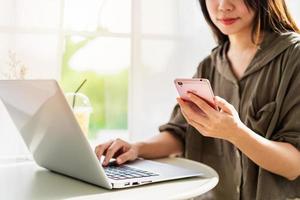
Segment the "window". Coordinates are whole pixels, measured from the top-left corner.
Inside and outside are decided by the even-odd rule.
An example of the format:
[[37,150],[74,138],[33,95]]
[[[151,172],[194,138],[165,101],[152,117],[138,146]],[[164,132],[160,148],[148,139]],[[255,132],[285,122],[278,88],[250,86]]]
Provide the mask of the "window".
[[[90,97],[94,108],[94,112],[91,121],[91,139],[98,138],[97,134],[109,135],[117,130],[121,130],[121,135],[130,135],[131,140],[140,140],[158,133],[157,127],[168,120],[177,95],[173,83],[174,78],[192,76],[200,60],[206,56],[215,45],[209,28],[203,18],[200,9],[198,0],[54,0],[0,0],[0,78],[11,72],[11,66],[26,67],[26,78],[35,78],[39,79],[50,78],[60,80],[65,92],[74,91],[83,79],[89,79],[81,91]],[[21,154],[28,153],[17,131],[1,103],[0,104],[0,156]],[[287,3],[296,22],[300,26],[300,15],[297,9],[300,5],[300,0],[289,0]]]
[[[169,0],[160,1],[156,0],[149,1],[145,0],[91,0],[87,1],[77,0],[65,0],[64,9],[64,54],[62,68],[62,84],[65,91],[74,91],[81,81],[87,77],[88,81],[82,91],[90,97],[94,108],[94,112],[91,119],[90,138],[96,138],[99,131],[107,133],[117,129],[125,130],[129,129],[130,135],[133,140],[145,138],[157,133],[157,126],[167,121],[172,107],[175,103],[176,92],[172,84],[175,77],[182,76],[191,77],[200,59],[211,50],[207,46],[212,46],[214,40],[199,37],[199,33],[210,35],[209,31],[200,14],[200,8],[197,1]],[[201,43],[205,43],[207,48],[203,50]]]
[[90,0],[86,1],[80,0],[65,0],[64,9],[64,29],[63,33],[64,39],[64,52],[62,62],[62,73],[61,81],[64,91],[70,92],[75,91],[82,80],[87,79],[87,81],[81,92],[87,95],[90,99],[93,108],[93,112],[90,119],[90,130],[89,137],[94,139],[100,131],[121,130],[127,133],[128,93],[128,74],[130,66],[131,50],[131,0]]

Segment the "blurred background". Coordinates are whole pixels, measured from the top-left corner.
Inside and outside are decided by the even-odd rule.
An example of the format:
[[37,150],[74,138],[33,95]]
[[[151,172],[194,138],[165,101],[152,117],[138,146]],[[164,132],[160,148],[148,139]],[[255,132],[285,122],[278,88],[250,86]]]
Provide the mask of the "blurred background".
[[[198,0],[25,0],[0,0],[0,79],[13,79],[17,78],[34,79],[54,79],[58,80],[64,92],[74,92],[83,80],[88,79],[81,91],[89,97],[93,108],[90,122],[88,139],[95,143],[102,142],[110,138],[119,137],[133,141],[142,140],[158,133],[158,126],[168,121],[172,109],[175,104],[177,95],[173,82],[176,77],[191,77],[194,73],[199,62],[208,54],[215,45],[212,35],[202,16]],[[0,156],[11,156],[29,154],[25,146],[1,102],[0,103]],[[286,0],[293,16],[300,27],[300,0]]]

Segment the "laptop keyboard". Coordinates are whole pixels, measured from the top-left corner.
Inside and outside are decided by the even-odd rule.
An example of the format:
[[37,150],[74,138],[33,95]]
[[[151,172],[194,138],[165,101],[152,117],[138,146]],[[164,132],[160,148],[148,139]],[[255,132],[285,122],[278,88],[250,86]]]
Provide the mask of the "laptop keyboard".
[[110,166],[104,167],[104,170],[106,174],[110,179],[119,180],[130,179],[146,177],[157,176],[159,175],[151,172],[133,168],[132,167],[124,166],[120,165],[122,166],[108,165]]

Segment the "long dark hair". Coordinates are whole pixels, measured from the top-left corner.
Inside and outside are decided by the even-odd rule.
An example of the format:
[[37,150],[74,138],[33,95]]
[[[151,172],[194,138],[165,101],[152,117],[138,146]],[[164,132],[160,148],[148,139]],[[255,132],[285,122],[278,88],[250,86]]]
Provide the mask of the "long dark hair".
[[[289,31],[300,33],[300,30],[291,16],[288,10],[286,5],[285,0],[244,0],[247,7],[252,10],[255,11],[255,15],[253,23],[254,25],[252,31],[252,42],[257,45],[259,44],[259,39],[263,31],[268,31],[280,33],[291,32]],[[206,5],[206,0],[199,0],[204,17],[211,28],[216,38],[217,42],[221,45],[228,41],[228,36],[224,34],[215,26],[210,18]]]

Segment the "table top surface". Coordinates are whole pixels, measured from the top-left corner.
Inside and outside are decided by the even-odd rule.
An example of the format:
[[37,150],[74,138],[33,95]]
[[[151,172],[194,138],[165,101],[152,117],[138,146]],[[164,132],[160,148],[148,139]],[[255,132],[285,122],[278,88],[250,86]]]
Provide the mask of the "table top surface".
[[87,199],[123,199],[164,199],[186,199],[198,196],[210,190],[216,186],[219,180],[218,175],[212,168],[200,163],[180,158],[166,158],[155,160],[160,162],[172,164],[191,169],[198,170],[204,174],[204,175],[200,177],[188,178],[151,184],[125,189],[109,190],[55,173],[49,171],[36,165],[35,162],[28,160],[15,160],[14,162],[4,161],[0,159],[0,199],[4,199],[8,200],[13,199],[28,199],[32,200],[55,199],[68,199],[72,200]]

